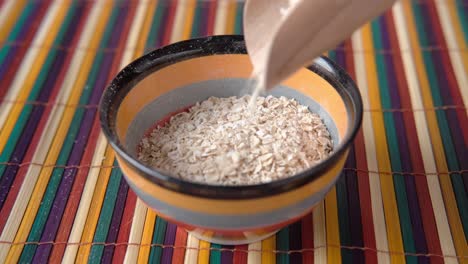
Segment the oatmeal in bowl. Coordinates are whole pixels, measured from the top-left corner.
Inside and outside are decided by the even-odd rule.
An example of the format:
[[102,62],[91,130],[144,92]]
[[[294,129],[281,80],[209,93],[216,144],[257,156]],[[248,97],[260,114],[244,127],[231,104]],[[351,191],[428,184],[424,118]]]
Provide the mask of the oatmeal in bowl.
[[252,67],[241,36],[217,36],[179,42],[148,53],[123,69],[104,92],[100,106],[100,115],[103,132],[116,154],[117,161],[129,185],[139,198],[162,217],[186,229],[196,237],[215,243],[226,244],[245,244],[265,238],[310,212],[325,196],[334,185],[341,172],[351,144],[361,124],[362,106],[360,95],[351,78],[333,62],[324,57],[317,58],[310,67],[302,69],[266,94],[257,98],[253,108],[248,107],[250,78]]
[[168,123],[156,126],[140,141],[138,158],[145,164],[152,167],[171,172],[174,176],[184,180],[216,185],[249,185],[269,182],[290,177],[318,163],[331,153],[333,144],[327,128],[319,115],[310,111],[307,106],[301,105],[295,100],[283,96],[278,98],[271,96],[257,97],[254,109],[249,109],[250,96],[221,98],[211,97],[171,117]]

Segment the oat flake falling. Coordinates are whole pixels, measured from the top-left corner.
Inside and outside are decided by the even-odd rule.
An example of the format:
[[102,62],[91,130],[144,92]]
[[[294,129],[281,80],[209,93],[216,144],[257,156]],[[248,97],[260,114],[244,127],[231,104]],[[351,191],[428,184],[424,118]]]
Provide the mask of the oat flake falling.
[[249,96],[240,97],[218,98],[212,97],[192,107],[186,112],[180,113],[172,117],[169,123],[162,127],[157,128],[141,141],[139,159],[151,166],[168,172],[176,177],[191,181],[216,185],[248,185],[269,182],[291,176],[303,170],[312,166],[329,155],[332,150],[332,143],[328,130],[318,115],[310,112],[306,106],[300,105],[296,100],[283,97],[257,97],[256,102],[256,110],[254,114],[248,108]]

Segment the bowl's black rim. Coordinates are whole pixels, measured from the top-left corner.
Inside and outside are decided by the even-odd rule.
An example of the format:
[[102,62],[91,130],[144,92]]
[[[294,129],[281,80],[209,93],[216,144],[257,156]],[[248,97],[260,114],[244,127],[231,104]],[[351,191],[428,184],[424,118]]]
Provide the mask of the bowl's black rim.
[[159,170],[146,166],[126,152],[116,133],[115,126],[115,121],[119,106],[126,95],[138,82],[150,74],[162,68],[177,62],[193,58],[218,54],[243,54],[247,53],[242,35],[221,35],[188,40],[172,44],[153,51],[135,60],[118,73],[104,92],[99,105],[101,127],[110,144],[119,156],[123,158],[127,164],[135,170],[143,177],[153,183],[169,190],[189,195],[207,198],[222,199],[250,199],[271,196],[298,188],[314,180],[331,167],[340,159],[353,141],[361,125],[363,112],[361,96],[353,80],[344,70],[331,60],[322,56],[320,61],[326,65],[315,63],[308,68],[326,80],[335,88],[342,98],[349,113],[348,120],[349,124],[354,124],[350,132],[343,138],[341,143],[328,158],[315,166],[291,177],[263,184],[230,186],[207,185],[183,180],[170,176]]

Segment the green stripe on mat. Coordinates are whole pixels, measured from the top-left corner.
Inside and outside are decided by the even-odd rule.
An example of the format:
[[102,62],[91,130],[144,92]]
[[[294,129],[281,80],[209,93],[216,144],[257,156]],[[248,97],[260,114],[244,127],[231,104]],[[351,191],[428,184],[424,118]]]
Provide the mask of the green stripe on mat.
[[151,51],[155,48],[154,46],[158,37],[162,37],[159,33],[159,29],[164,11],[164,8],[163,3],[157,3],[157,5],[153,18],[151,25],[151,26],[146,42],[145,49],[145,53]]
[[[93,242],[98,243],[102,243],[106,242],[106,240],[112,219],[113,214],[115,205],[122,176],[121,170],[117,168],[113,168],[110,177],[107,187],[102,209],[101,210],[97,226],[94,237]],[[88,259],[88,263],[100,263],[104,248],[104,245],[93,245]],[[118,166],[116,159],[112,166]]]
[[[201,28],[200,23],[203,6],[203,2],[201,1],[197,1],[194,13],[193,22],[191,30],[191,35],[190,33],[191,38],[195,38],[200,36],[201,35],[200,28]],[[209,18],[204,18],[207,19]]]
[[329,51],[328,52],[328,56],[331,60],[336,61],[336,52],[335,50],[331,50]]
[[222,246],[218,244],[211,244],[211,248],[215,249],[214,250],[210,250],[210,254],[209,261],[210,264],[221,264],[221,253],[220,248],[221,250]]
[[[23,10],[19,18],[15,23],[13,28],[10,32],[6,42],[16,42],[20,32],[28,18],[31,14],[34,9],[34,7],[38,3],[30,1]],[[2,48],[0,50],[0,64],[3,64],[4,60],[8,54],[10,50],[13,45],[7,44],[4,43]]]
[[[394,187],[397,201],[400,224],[405,252],[412,253],[416,253],[414,241],[406,191],[406,187],[404,179],[401,175],[392,175],[393,177]],[[393,113],[387,112],[383,113],[387,141],[387,145],[390,156],[392,171],[402,171],[402,168],[400,158],[400,152],[398,144],[396,131],[394,125]],[[382,108],[387,109],[392,109],[388,84],[388,79],[384,57],[383,53],[376,53],[375,56],[379,85]],[[376,50],[382,50],[383,46],[380,31],[380,27],[378,21],[374,20],[371,24],[373,34],[373,42]],[[407,255],[405,260],[409,263],[417,263],[417,257]]]
[[242,2],[238,2],[236,8],[235,22],[234,29],[234,34],[242,34],[243,32],[243,13],[244,3]]
[[[444,148],[447,163],[449,171],[456,171],[460,170],[450,131],[447,119],[444,111],[435,111]],[[464,184],[460,174],[456,173],[452,173],[450,176],[458,207],[458,209],[466,238],[468,239],[468,196],[464,188]],[[439,90],[442,88],[438,86],[437,77],[437,73],[432,58],[432,51],[423,50],[422,52],[430,88],[434,106],[439,107],[444,105]],[[424,21],[419,6],[413,3],[412,7],[418,33],[420,44],[423,48],[429,46],[429,42],[425,30]]]
[[456,7],[458,16],[463,33],[464,33],[465,43],[468,43],[468,17],[466,13],[465,12],[468,8],[466,8],[465,10],[464,5],[468,5],[468,1],[458,0],[456,2]]
[[[276,250],[281,251],[288,251],[289,249],[289,228],[285,227],[278,232],[276,236]],[[289,255],[286,253],[277,253],[276,258],[276,260],[277,264],[289,264]]]
[[[58,186],[59,186],[64,169],[62,168],[55,168],[52,174],[45,192],[39,209],[27,240],[28,242],[37,241],[39,240],[44,226],[47,220]],[[59,155],[56,164],[61,165],[65,165],[72,149],[75,138],[78,133],[85,110],[85,108],[77,108],[74,115]],[[92,91],[89,87],[93,87],[104,55],[104,51],[101,51],[96,54],[91,71],[86,84],[79,101],[79,105],[85,105],[88,101]],[[99,50],[102,50],[108,42],[112,33],[114,24],[118,14],[119,8],[114,8],[110,19],[107,24],[107,27],[100,44]],[[37,245],[26,245],[23,250],[20,261],[22,263],[31,261],[34,255]],[[67,19],[71,19],[73,16],[67,16]]]
[[167,222],[158,216],[156,220],[156,221],[154,229],[153,234],[152,244],[157,244],[156,246],[152,246],[151,249],[149,258],[148,262],[151,263],[160,263],[162,255],[163,249],[160,245],[164,244],[165,235],[167,224]]

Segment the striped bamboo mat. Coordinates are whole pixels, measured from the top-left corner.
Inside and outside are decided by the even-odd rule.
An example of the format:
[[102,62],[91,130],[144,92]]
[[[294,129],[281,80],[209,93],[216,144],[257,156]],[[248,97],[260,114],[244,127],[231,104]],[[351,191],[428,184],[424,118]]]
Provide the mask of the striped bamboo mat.
[[400,2],[383,16],[368,24],[328,55],[346,69],[358,83],[364,100],[364,122],[338,184],[312,214],[280,231],[276,236],[255,244],[234,247],[212,244],[196,239],[146,208],[129,189],[100,130],[97,114],[97,104],[104,87],[119,70],[133,59],[157,47],[180,40],[204,35],[241,33],[242,2],[229,1],[163,0],[130,1],[0,0],[0,262],[83,262],[224,263],[341,263],[417,263],[468,262],[468,116],[468,0],[421,0]]

